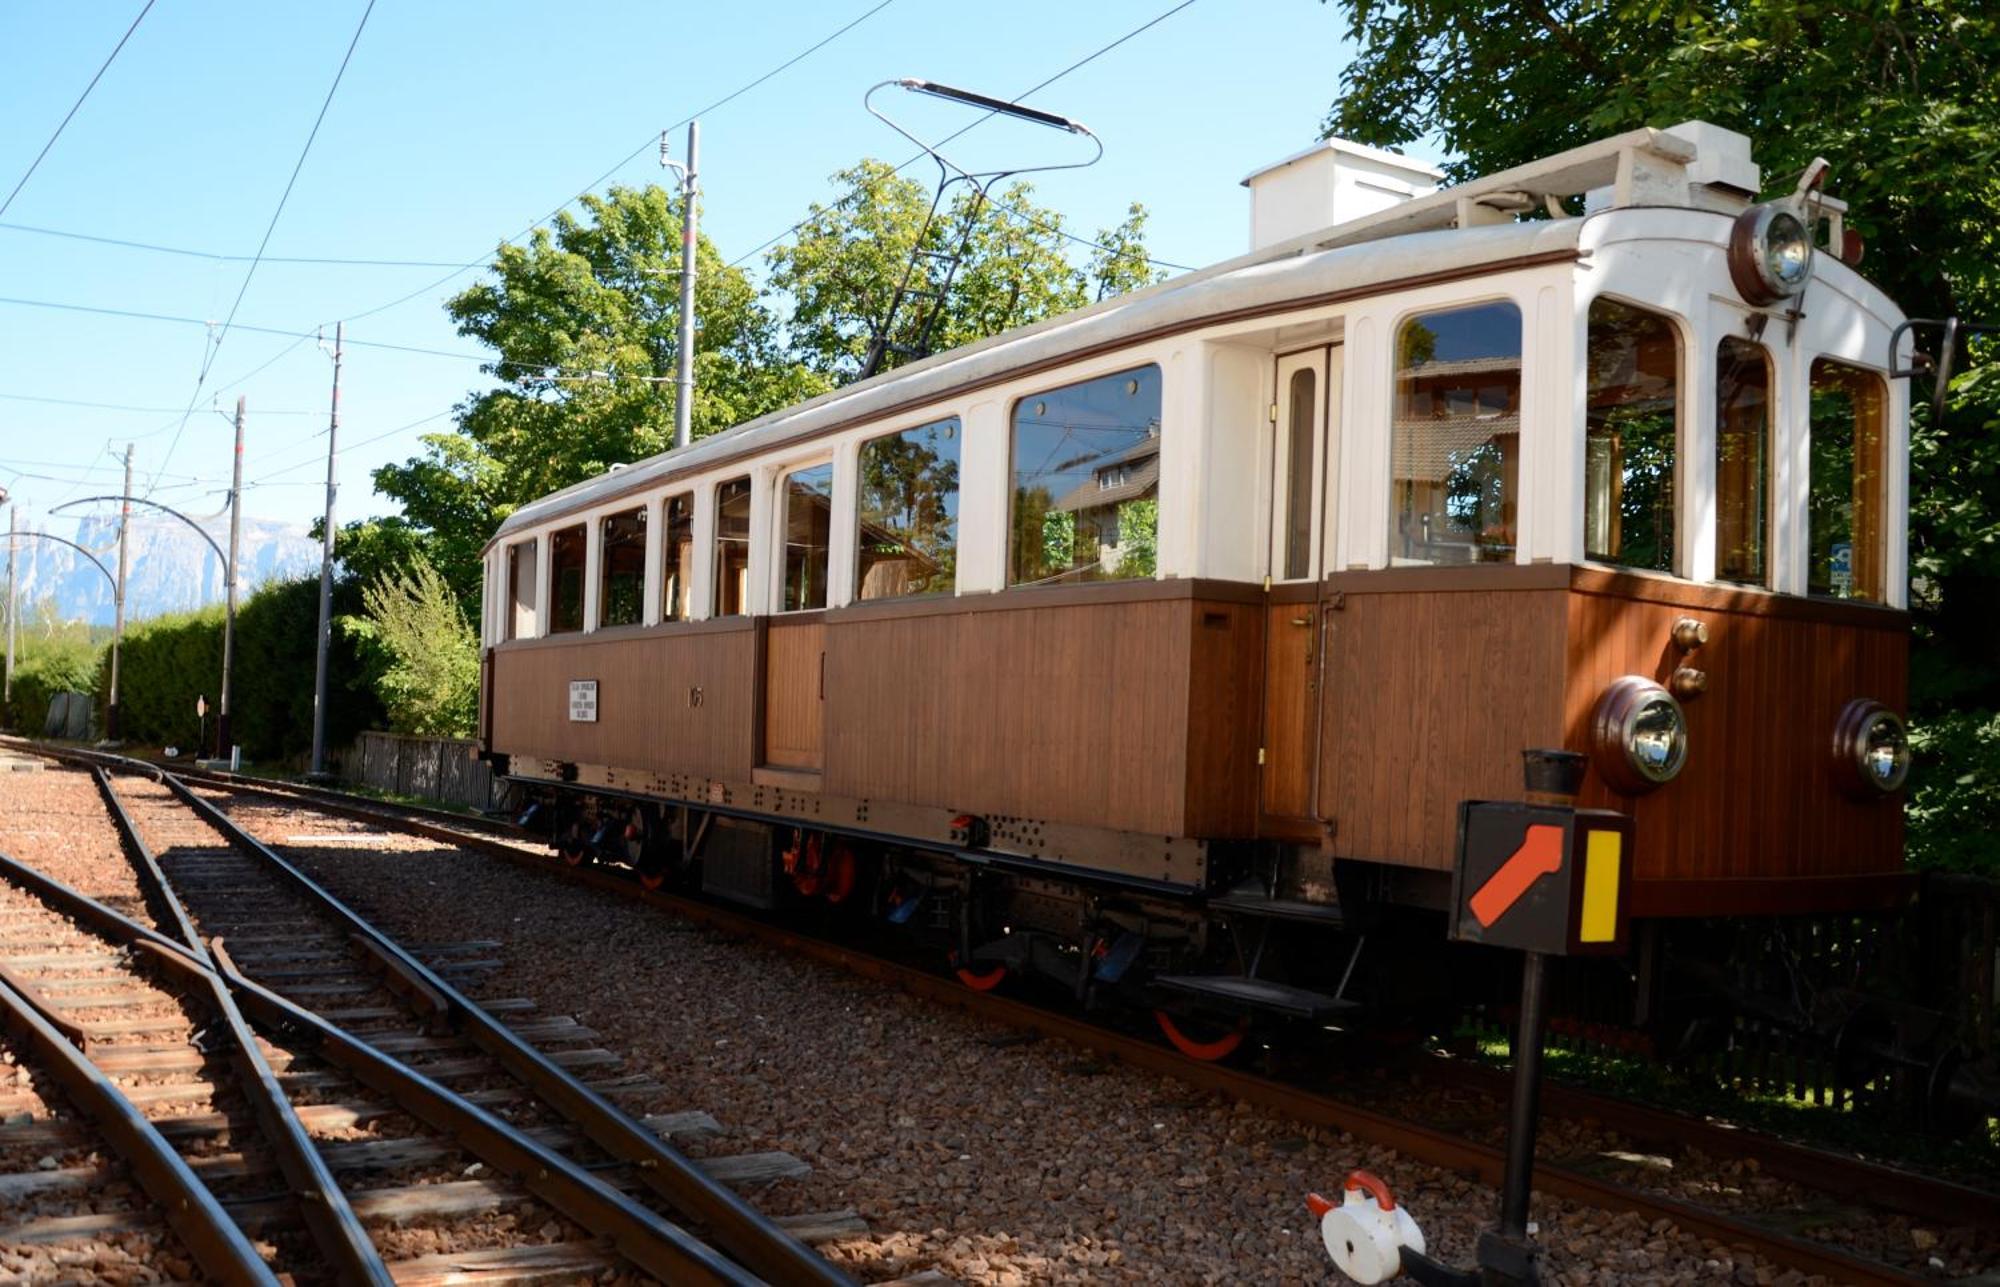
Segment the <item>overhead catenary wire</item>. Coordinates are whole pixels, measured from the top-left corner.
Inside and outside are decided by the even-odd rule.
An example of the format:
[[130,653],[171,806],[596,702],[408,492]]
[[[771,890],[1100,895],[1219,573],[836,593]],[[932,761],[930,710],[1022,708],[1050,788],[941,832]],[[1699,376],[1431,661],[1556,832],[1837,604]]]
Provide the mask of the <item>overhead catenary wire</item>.
[[139,12],[38,153],[4,200],[0,202],[0,214],[4,214],[34,174],[124,47],[153,6],[156,0],[147,0]]
[[181,425],[170,442],[163,463],[171,460],[216,358],[255,275],[345,74],[377,0],[368,0],[290,174],[221,328],[214,335],[201,364],[195,387]]
[[[0,392],[0,399],[34,403],[123,412],[180,415],[179,408],[146,406],[14,393]],[[311,416],[324,415],[320,411],[259,409],[259,414],[267,416]]]
[[[0,221],[0,230],[85,242],[154,253],[225,263],[251,261],[254,256],[214,252],[148,242],[10,222]],[[266,254],[261,262],[274,264],[342,266],[347,267],[432,268],[455,267],[455,261],[331,256],[274,256]]]

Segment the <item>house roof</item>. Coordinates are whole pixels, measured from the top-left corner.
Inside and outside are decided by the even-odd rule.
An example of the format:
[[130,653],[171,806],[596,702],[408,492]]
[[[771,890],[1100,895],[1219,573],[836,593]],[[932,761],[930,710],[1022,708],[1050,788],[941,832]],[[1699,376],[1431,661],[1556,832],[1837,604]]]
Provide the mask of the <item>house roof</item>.
[[1052,503],[1051,510],[1059,512],[1072,512],[1112,505],[1140,498],[1156,490],[1159,476],[1159,458],[1156,450],[1133,465],[1126,480],[1110,487],[1101,486],[1096,475],[1106,462],[1099,462],[1093,468],[1091,477]]
[[1519,435],[1519,418],[1517,413],[1479,417],[1399,418],[1393,422],[1392,478],[1399,481],[1443,482],[1455,466],[1494,437]]

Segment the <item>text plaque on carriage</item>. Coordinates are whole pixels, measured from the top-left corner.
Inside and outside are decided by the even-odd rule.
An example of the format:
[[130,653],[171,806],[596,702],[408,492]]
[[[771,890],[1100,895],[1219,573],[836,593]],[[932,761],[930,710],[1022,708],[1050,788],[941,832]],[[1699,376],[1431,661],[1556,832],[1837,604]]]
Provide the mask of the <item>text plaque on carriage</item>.
[[596,680],[571,680],[569,684],[569,718],[571,722],[598,722],[598,684]]

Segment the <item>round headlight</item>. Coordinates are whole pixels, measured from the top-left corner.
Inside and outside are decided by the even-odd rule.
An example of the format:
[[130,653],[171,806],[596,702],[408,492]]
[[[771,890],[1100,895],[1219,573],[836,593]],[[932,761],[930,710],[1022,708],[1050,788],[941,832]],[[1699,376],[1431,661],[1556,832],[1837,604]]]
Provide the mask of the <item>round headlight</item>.
[[1607,687],[1597,706],[1592,721],[1593,761],[1602,777],[1614,789],[1627,795],[1647,792],[1675,778],[1684,766],[1689,745],[1685,716],[1680,704],[1668,690],[1646,677],[1624,676]]
[[1911,756],[1908,733],[1902,719],[1879,702],[1860,698],[1846,705],[1837,722],[1833,742],[1834,769],[1840,785],[1851,794],[1869,796],[1894,792],[1904,784],[1910,770]]
[[1808,227],[1793,211],[1778,204],[1765,204],[1752,207],[1739,216],[1732,231],[1728,257],[1732,280],[1743,300],[1755,306],[1765,306],[1794,295],[1803,289],[1811,273],[1813,248]]

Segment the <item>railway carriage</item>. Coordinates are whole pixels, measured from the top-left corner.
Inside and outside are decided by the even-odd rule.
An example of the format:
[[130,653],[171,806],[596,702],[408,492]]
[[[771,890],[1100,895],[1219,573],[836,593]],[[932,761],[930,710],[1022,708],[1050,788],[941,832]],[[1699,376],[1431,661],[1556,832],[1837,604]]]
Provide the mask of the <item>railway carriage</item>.
[[648,885],[675,879],[760,908],[811,902],[941,936],[969,985],[1039,974],[1090,997],[1141,996],[1189,1053],[1213,1054],[1186,1016],[1255,1014],[1323,1023],[1355,1005],[1372,955],[1435,958],[1461,800],[1520,798],[1520,752],[1561,747],[1590,757],[1579,802],[1629,813],[1635,837],[1631,911],[1642,924],[1886,907],[1905,897],[1901,798],[1906,660],[1907,383],[1893,379],[1898,308],[1850,265],[1857,246],[1815,174],[1772,202],[1744,136],[1693,123],[1629,133],[1452,188],[1401,156],[1331,140],[1251,177],[1253,250],[1243,257],[892,371],[548,496],[511,515],[487,548],[481,741],[566,859],[630,861]]

